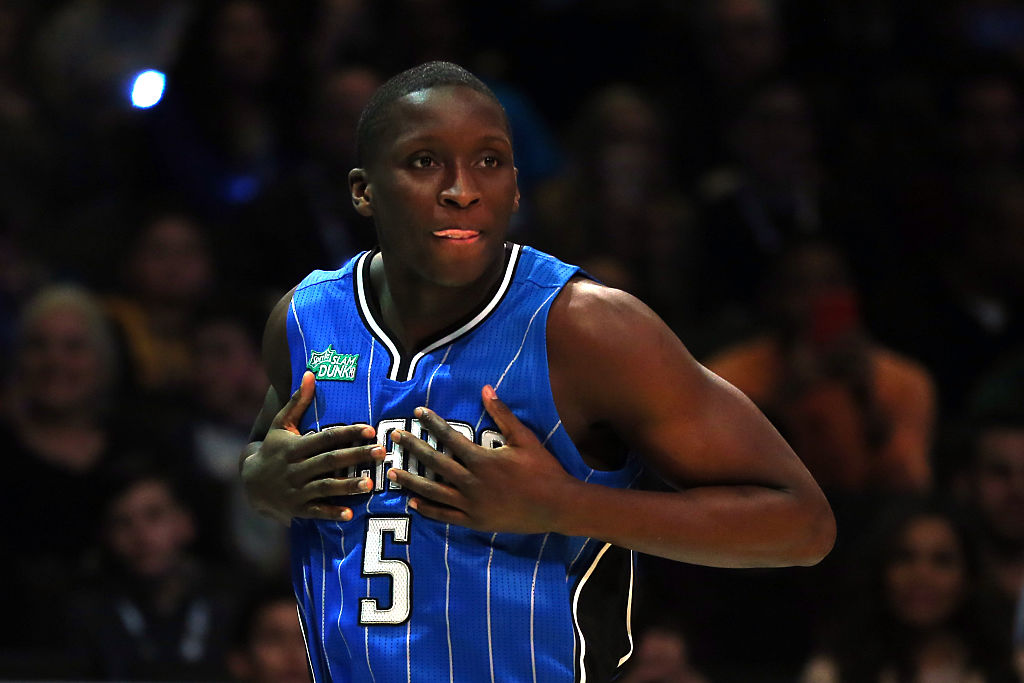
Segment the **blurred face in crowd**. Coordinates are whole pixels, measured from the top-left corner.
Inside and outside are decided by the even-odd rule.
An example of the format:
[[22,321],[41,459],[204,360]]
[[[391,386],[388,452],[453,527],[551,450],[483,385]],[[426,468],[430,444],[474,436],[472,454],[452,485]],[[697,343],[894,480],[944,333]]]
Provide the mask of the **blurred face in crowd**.
[[166,484],[158,480],[144,480],[130,487],[112,503],[107,521],[107,539],[110,550],[133,574],[145,578],[153,579],[165,576],[177,566],[186,545],[192,540],[193,530],[191,518],[176,500]]
[[802,91],[793,86],[780,84],[761,91],[748,103],[747,108],[734,125],[731,138],[735,155],[754,182],[776,191],[792,190],[810,179],[816,168],[817,138],[809,105]]
[[777,19],[770,4],[764,0],[709,0],[712,4],[712,16],[714,39],[711,43],[713,66],[726,82],[737,84],[746,83],[775,68],[781,60],[781,38]]
[[1019,158],[1024,144],[1024,117],[1019,93],[1012,83],[999,77],[989,77],[972,82],[962,90],[960,104],[959,137],[960,145],[966,157],[976,164],[984,166],[1008,164]]
[[796,249],[784,257],[779,274],[774,306],[784,323],[810,340],[826,346],[858,330],[860,326],[857,298],[843,261],[835,250],[825,245],[806,245]]
[[355,133],[360,114],[380,84],[377,76],[367,69],[354,68],[335,71],[326,77],[321,84],[314,120],[311,142],[316,153],[329,161],[337,164],[347,172],[355,163]]
[[888,604],[894,616],[906,625],[921,629],[939,627],[952,617],[963,599],[966,580],[964,551],[954,529],[948,521],[940,517],[923,516],[914,519],[906,526],[899,541],[894,557],[890,558],[884,577]]
[[282,600],[268,605],[259,612],[251,629],[251,639],[246,651],[234,654],[231,659],[231,668],[236,678],[254,683],[308,683],[309,678],[306,652],[294,602]]
[[138,243],[130,264],[135,285],[143,298],[159,303],[174,304],[194,302],[209,290],[212,280],[212,269],[207,245],[197,225],[184,217],[169,215],[158,219],[148,227]]
[[210,322],[201,326],[196,332],[195,345],[194,383],[198,397],[204,408],[216,415],[232,415],[240,410],[249,415],[261,405],[265,388],[268,382],[263,368],[259,349],[241,324],[227,320]]
[[680,634],[668,630],[654,629],[647,632],[641,639],[633,659],[632,668],[624,683],[683,680],[689,670],[686,643]]
[[32,408],[48,414],[69,415],[84,411],[89,413],[110,384],[109,360],[102,347],[103,341],[89,316],[72,305],[57,304],[41,311],[28,321],[24,330],[18,358],[18,379],[20,389]]
[[1024,544],[1024,429],[1001,428],[987,430],[977,441],[976,463],[973,476],[973,491],[975,504],[990,531],[1000,540],[1016,544]]
[[277,38],[270,26],[269,19],[262,5],[244,0],[228,3],[221,13],[214,32],[214,52],[222,73],[228,82],[248,86],[256,86],[264,83],[271,77],[276,66],[278,51]]
[[621,86],[607,88],[592,104],[586,116],[593,119],[591,135],[586,136],[584,156],[594,158],[594,166],[590,171],[595,172],[602,187],[596,198],[608,209],[619,211],[644,209],[643,203],[653,194],[661,190],[667,178],[663,124],[654,106],[640,93],[630,88]]

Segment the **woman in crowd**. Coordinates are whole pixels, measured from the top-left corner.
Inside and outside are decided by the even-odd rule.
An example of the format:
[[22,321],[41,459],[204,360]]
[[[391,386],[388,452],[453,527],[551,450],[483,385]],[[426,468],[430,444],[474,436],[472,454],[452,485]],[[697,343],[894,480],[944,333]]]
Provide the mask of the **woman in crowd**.
[[851,594],[853,608],[839,621],[835,641],[807,665],[802,683],[1007,683],[1019,680],[1013,666],[1008,629],[1002,629],[992,621],[984,599],[984,587],[979,580],[977,560],[969,534],[955,513],[940,504],[927,501],[915,501],[880,517],[883,521],[860,573],[861,589]]

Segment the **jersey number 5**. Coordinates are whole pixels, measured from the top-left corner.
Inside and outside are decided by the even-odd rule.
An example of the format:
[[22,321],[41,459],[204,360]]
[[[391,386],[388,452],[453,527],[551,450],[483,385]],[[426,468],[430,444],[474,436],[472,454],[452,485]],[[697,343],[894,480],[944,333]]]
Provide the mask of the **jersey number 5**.
[[396,625],[404,623],[410,617],[412,581],[411,568],[405,560],[383,558],[384,542],[384,533],[391,534],[394,543],[407,545],[409,541],[410,517],[368,517],[362,564],[362,575],[366,577],[368,586],[370,577],[379,576],[388,576],[391,580],[391,598],[389,607],[380,608],[377,598],[365,597],[360,599],[360,625]]

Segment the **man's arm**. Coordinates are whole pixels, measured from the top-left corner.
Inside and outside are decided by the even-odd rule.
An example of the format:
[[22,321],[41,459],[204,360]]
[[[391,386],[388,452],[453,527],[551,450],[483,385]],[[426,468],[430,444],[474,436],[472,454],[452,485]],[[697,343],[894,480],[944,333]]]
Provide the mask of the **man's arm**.
[[423,424],[465,464],[442,456],[405,432],[397,435],[404,446],[446,479],[447,483],[432,482],[394,469],[388,475],[420,495],[412,504],[426,516],[490,531],[552,532],[593,537],[650,554],[698,564],[735,567],[815,564],[830,550],[836,529],[829,505],[803,464],[758,409],[740,392],[696,362],[665,324],[633,296],[579,279],[569,284],[553,305],[547,330],[552,386],[560,414],[571,423],[570,436],[589,425],[605,423],[662,478],[678,490],[671,492],[624,490],[588,484],[571,477],[489,389],[483,390],[484,405],[508,440],[508,446],[491,451],[476,447],[449,429],[431,411],[422,411]]
[[271,385],[250,434],[250,441],[240,456],[240,472],[249,502],[255,509],[286,524],[294,517],[348,520],[352,515],[350,508],[327,501],[330,497],[364,493],[372,487],[372,481],[363,477],[337,477],[336,472],[351,466],[384,459],[384,450],[374,443],[365,443],[375,437],[375,429],[361,424],[328,428],[320,432],[300,435],[299,427],[302,416],[315,398],[315,380],[311,372],[304,373],[299,387],[285,404],[278,397],[288,395],[291,379],[286,323],[292,297],[293,289],[275,307],[269,317],[263,340],[263,359]]

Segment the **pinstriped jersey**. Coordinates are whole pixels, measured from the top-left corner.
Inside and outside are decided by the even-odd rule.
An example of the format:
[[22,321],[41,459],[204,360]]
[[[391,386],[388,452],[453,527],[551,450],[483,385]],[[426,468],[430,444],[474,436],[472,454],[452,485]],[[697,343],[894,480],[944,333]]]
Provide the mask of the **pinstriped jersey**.
[[406,429],[437,447],[437,442],[412,415],[418,405],[430,407],[466,437],[487,448],[501,445],[505,440],[482,407],[480,389],[493,384],[504,402],[574,477],[610,487],[631,487],[640,468],[633,455],[619,471],[597,471],[587,466],[561,424],[550,389],[545,328],[552,301],[578,269],[528,247],[509,244],[501,277],[478,310],[403,356],[372,297],[369,276],[371,251],[357,256],[338,271],[312,273],[295,290],[288,318],[288,339],[294,391],[307,368],[317,375],[315,398],[299,427],[312,432],[337,424],[370,423],[387,454],[385,462],[350,468],[348,476],[370,476],[375,486],[369,493],[345,497],[355,516],[348,522],[294,519],[291,526],[293,581],[315,681],[389,683],[397,681],[610,681],[633,650],[629,626],[634,560],[631,552],[593,539],[549,534],[484,533],[427,519],[409,508],[407,492],[385,477],[392,466],[435,477],[389,438],[393,429]]

